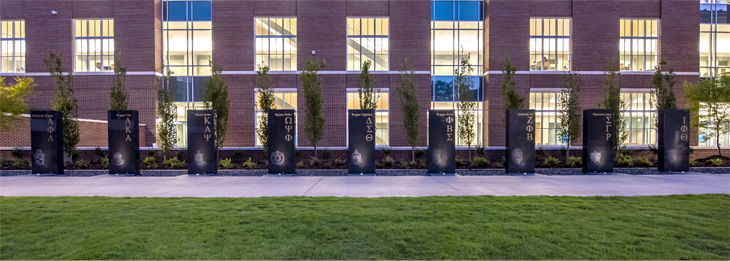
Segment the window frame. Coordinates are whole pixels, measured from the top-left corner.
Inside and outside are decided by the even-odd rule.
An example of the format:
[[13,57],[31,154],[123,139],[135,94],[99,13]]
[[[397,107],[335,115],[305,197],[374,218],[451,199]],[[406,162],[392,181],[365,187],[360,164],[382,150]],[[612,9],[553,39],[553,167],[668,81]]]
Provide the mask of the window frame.
[[[391,30],[390,23],[390,16],[346,16],[345,21],[346,26],[345,29],[346,40],[345,47],[345,53],[346,71],[351,72],[357,72],[362,70],[362,65],[364,62],[362,48],[362,39],[372,38],[377,39],[387,39],[388,46],[387,51],[387,62],[385,70],[378,70],[376,66],[376,61],[374,61],[370,71],[390,71],[390,34]],[[376,34],[372,35],[362,35],[362,19],[388,19],[387,20],[388,35],[380,35]],[[357,70],[351,70],[349,67],[349,61],[348,42],[350,38],[360,38],[359,63]],[[349,25],[349,19],[360,19],[360,35],[350,35],[348,31]],[[374,60],[377,60],[377,50],[374,50],[373,54]],[[374,20],[374,26],[377,25],[377,21]]]
[[[389,88],[381,88],[379,92],[375,92],[377,96],[384,94],[388,95],[388,102],[387,100],[388,110],[375,109],[375,124],[376,130],[375,134],[376,138],[376,147],[386,147],[390,146],[390,139],[391,119],[390,110],[391,102]],[[345,93],[346,108],[345,112],[346,126],[346,143],[349,147],[349,117],[348,112],[350,109],[349,105],[350,101],[350,95],[353,95],[353,99],[359,99],[358,92],[353,88],[349,88]],[[387,120],[387,128],[384,132],[387,137],[386,144],[377,144],[378,131],[383,131],[383,128],[377,128],[378,118],[378,113],[385,113]],[[359,102],[356,104],[358,109],[360,107]]]
[[[560,107],[559,103],[560,95],[563,95],[561,89],[557,89],[555,90],[550,90],[530,91],[528,98],[528,108],[535,110],[536,116],[535,123],[535,137],[536,135],[535,144],[537,146],[560,146],[565,145],[564,138],[560,137],[559,132],[559,126],[560,122],[559,115]],[[545,113],[553,113],[555,126],[553,129],[549,127],[550,122],[545,120]],[[546,94],[555,96],[554,108],[550,109],[549,106],[545,106],[545,104],[550,104],[549,99],[545,99]],[[556,143],[551,143],[543,141],[545,136],[550,140],[550,130],[554,131],[554,135],[552,135]],[[540,100],[541,108],[537,108],[537,95],[540,94]],[[539,116],[541,125],[537,127],[537,119]],[[535,93],[535,99],[533,102],[532,97]],[[538,136],[541,143],[538,145]],[[543,134],[547,132],[547,136]]]
[[[456,105],[459,101],[431,101],[430,108],[434,110],[447,109],[453,109],[456,117],[455,128],[454,132],[455,134],[455,144],[456,148],[466,148],[467,145],[461,143],[461,139],[458,134],[459,132],[459,126],[458,122],[459,116],[459,110]],[[484,115],[489,113],[484,110],[485,102],[481,101],[474,101],[478,104],[476,111],[477,123],[474,127],[477,129],[477,133],[475,133],[475,138],[473,146],[482,146],[484,142],[484,136],[487,131],[485,129],[485,122]],[[437,104],[451,104],[451,108],[448,108],[448,106],[437,106]],[[426,124],[428,128],[428,120],[426,120]]]
[[[115,60],[116,43],[114,40],[114,18],[86,18],[82,19],[73,19],[73,72],[90,73],[108,73],[114,71],[113,67]],[[99,40],[101,49],[99,53],[100,61],[100,66],[99,71],[91,70],[92,66],[90,60],[90,56],[92,56],[88,50],[93,40]],[[101,24],[99,31],[99,36],[90,36],[91,29],[89,25],[91,21],[95,21],[98,20]],[[78,36],[76,23],[79,21],[86,24],[86,36]],[[104,40],[109,40],[114,47],[114,51],[111,52],[111,55],[104,55]],[[77,47],[77,43],[79,40],[86,42],[87,52],[81,52],[81,55],[78,55]],[[86,58],[86,66],[85,70],[78,70],[77,57],[82,56]],[[111,36],[104,36],[104,27],[103,25],[105,20],[108,20],[112,31]],[[109,70],[104,70],[105,65],[105,56],[110,56],[111,61],[109,61]]]
[[[0,26],[2,26],[2,23],[9,23],[10,28],[12,29],[11,33],[11,37],[7,37],[3,38],[0,34],[0,46],[2,46],[2,42],[9,42],[9,45],[12,49],[11,56],[3,56],[0,50],[0,58],[8,58],[10,58],[12,64],[11,66],[11,70],[6,70],[4,64],[1,59],[0,60],[0,73],[25,73],[25,59],[27,50],[26,49],[25,20],[20,20],[0,20]],[[21,23],[22,33],[21,31],[20,37],[16,37],[16,23]],[[19,41],[23,52],[20,52],[20,50],[16,50],[16,41]],[[22,70],[17,70],[19,62]]]
[[[289,101],[294,101],[295,106],[293,107],[295,120],[297,118],[298,112],[298,100],[299,96],[298,91],[294,88],[274,88],[273,91],[275,97],[278,94],[282,94],[282,108],[277,108],[281,105],[275,103],[275,109],[285,109],[283,105],[284,103],[285,105],[288,95]],[[259,140],[257,132],[258,130],[258,118],[263,111],[259,109],[258,105],[259,89],[255,87],[253,96],[254,102],[254,147],[263,147]],[[298,126],[295,130],[295,146],[299,148],[298,141]],[[291,94],[295,94],[298,96],[292,100]],[[298,121],[296,125],[299,125]]]
[[[619,41],[619,54],[620,60],[627,56],[621,54],[622,41],[626,40],[630,42],[629,48],[627,51],[630,62],[630,68],[626,69],[626,66],[618,68],[620,72],[651,72],[655,71],[654,65],[658,65],[661,60],[661,19],[639,18],[620,18],[619,28],[624,20],[630,21],[631,26],[629,26],[630,30],[626,33],[630,36],[620,36]],[[644,41],[644,49],[643,53],[644,69],[643,71],[636,69],[633,62],[634,54],[634,40],[640,40]],[[653,63],[654,66],[648,67],[647,52],[647,40],[655,40],[656,44],[655,48],[656,52],[656,57]],[[633,21],[643,21],[643,29],[645,33],[644,36],[633,36]],[[647,26],[647,21],[656,21],[657,26],[656,37],[652,36],[646,36]]]
[[[627,108],[626,110],[621,112],[626,124],[624,131],[627,135],[627,139],[623,144],[627,146],[645,146],[657,144],[657,115],[656,102],[649,101],[656,98],[653,98],[650,91],[638,90],[621,90],[621,100],[626,104]],[[634,113],[641,113],[641,120],[646,120],[641,128],[634,128],[633,125]],[[641,109],[634,109],[633,101],[636,94],[643,94],[643,101]],[[633,143],[633,136],[631,132],[635,130],[641,130],[642,136],[642,143]],[[629,95],[629,100],[624,100],[625,95]]]
[[[284,40],[288,38],[297,40],[298,45],[298,20],[297,16],[255,16],[253,24],[254,28],[253,34],[254,58],[255,67],[254,70],[258,69],[256,66],[260,65],[258,60],[257,62],[258,51],[256,48],[258,39],[282,39],[282,55],[284,54],[283,47],[287,44]],[[296,30],[297,34],[291,35],[287,35],[273,36],[269,34],[265,36],[261,35],[257,35],[256,30],[256,19],[268,18],[268,23],[267,25],[271,23],[271,19],[294,19],[294,24],[297,28]],[[271,43],[269,40],[269,48],[267,54],[268,60],[266,64],[269,68],[270,72],[271,71],[296,72],[298,68],[298,47],[294,52],[293,56],[296,60],[292,66],[289,70],[281,69],[283,70],[276,70],[272,69],[271,64]],[[283,63],[283,57],[282,60],[282,68],[284,68]]]
[[[530,62],[530,71],[562,72],[568,71],[572,71],[572,65],[571,61],[572,57],[572,17],[530,17],[530,23],[537,19],[541,19],[541,35],[529,35],[530,40],[535,39],[540,39],[542,44],[541,43],[540,56],[543,57],[548,57],[548,62],[552,58],[545,55],[545,40],[555,39],[555,53],[553,58],[555,58],[555,69],[552,70],[545,68],[545,61],[540,58],[541,68],[537,69],[537,59],[534,65]],[[568,43],[567,60],[567,68],[562,69],[558,68],[559,55],[557,47],[558,47],[558,40],[562,39],[567,39]],[[556,35],[545,35],[545,20],[555,20],[555,28]],[[568,25],[567,36],[557,35],[559,31],[559,25],[558,20],[563,19],[568,20]],[[529,56],[533,56],[532,51],[530,51]]]

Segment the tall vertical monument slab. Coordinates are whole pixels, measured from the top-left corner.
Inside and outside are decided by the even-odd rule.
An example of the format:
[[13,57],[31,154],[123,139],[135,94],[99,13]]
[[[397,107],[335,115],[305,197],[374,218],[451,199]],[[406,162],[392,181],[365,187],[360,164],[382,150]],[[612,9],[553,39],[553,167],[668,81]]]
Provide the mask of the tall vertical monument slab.
[[535,110],[506,110],[506,155],[505,169],[506,173],[535,173]]
[[454,110],[430,110],[428,119],[429,123],[428,142],[428,173],[455,173],[455,125],[456,119]]
[[188,168],[188,174],[217,174],[218,170],[218,150],[216,142],[216,121],[215,123],[216,114],[215,110],[187,110],[188,146],[187,160]]
[[614,163],[613,138],[611,136],[614,130],[614,119],[612,110],[600,109],[594,109],[592,110],[584,110],[583,115],[583,138],[582,167],[583,173],[604,173],[613,172]]
[[108,152],[109,160],[109,174],[140,174],[139,145],[139,115],[137,110],[108,110],[108,142],[109,148]]
[[63,125],[62,116],[60,111],[31,111],[31,139],[32,161],[32,174],[64,174],[63,135]]
[[349,161],[348,168],[350,174],[359,174],[364,173],[375,174],[375,110],[348,110],[348,149]]
[[689,149],[690,131],[689,127],[690,119],[690,114],[689,110],[658,110],[658,171],[689,171]]
[[295,149],[296,135],[296,119],[294,110],[270,110],[268,113],[268,145],[269,157],[268,172],[271,174],[292,174],[296,173],[296,153]]

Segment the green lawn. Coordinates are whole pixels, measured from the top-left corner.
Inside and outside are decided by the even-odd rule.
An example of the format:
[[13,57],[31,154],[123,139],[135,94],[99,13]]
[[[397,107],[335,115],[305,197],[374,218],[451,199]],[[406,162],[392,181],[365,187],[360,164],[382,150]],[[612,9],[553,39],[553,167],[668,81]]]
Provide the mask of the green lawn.
[[245,198],[117,198],[95,197],[0,197],[0,259],[7,259],[725,259],[730,259],[730,194],[638,197],[550,197],[546,196],[512,197],[479,196],[463,197],[383,198],[374,199],[318,197]]

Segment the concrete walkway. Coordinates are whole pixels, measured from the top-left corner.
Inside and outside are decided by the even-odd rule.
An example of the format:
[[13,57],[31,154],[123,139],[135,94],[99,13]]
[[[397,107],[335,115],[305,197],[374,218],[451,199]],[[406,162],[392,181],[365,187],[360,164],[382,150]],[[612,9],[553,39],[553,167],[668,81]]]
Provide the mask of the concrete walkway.
[[45,177],[33,175],[0,177],[0,196],[99,196],[122,197],[242,197],[287,196],[387,197],[489,195],[507,196],[512,195],[600,196],[627,196],[718,193],[730,193],[730,175],[720,174],[644,175],[618,175],[596,176],[585,175],[575,176],[547,176],[538,174],[534,176],[452,176],[436,177],[422,176],[330,177],[213,177],[196,176],[158,177],[123,177],[106,175],[87,177]]

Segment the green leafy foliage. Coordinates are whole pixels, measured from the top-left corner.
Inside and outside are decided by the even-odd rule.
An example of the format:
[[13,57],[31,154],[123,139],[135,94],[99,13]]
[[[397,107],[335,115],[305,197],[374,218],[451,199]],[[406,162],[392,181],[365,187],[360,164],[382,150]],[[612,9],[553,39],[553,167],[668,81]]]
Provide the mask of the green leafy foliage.
[[549,156],[544,160],[543,165],[548,168],[552,168],[557,166],[561,163],[560,162],[557,158],[550,156]]
[[[692,125],[701,129],[706,130],[704,133],[707,138],[716,138],[728,132],[728,124],[730,124],[730,76],[724,75],[718,78],[702,79],[699,84],[694,84],[684,81],[684,94],[688,103],[688,108],[693,112],[697,114],[692,118]],[[716,142],[718,155],[722,156],[721,146],[720,142]]]
[[636,161],[636,165],[639,167],[653,167],[653,163],[651,162],[647,156],[640,156]]
[[321,70],[327,66],[325,60],[321,63],[315,61],[311,55],[306,62],[305,70],[301,72],[300,76],[305,102],[304,130],[306,138],[313,145],[315,152],[315,157],[317,157],[317,145],[324,136],[326,121],[325,115],[323,109],[324,101],[321,78],[318,73]]
[[632,167],[633,165],[632,161],[631,156],[623,154],[624,155],[619,155],[616,161],[615,162],[615,166],[618,167]]
[[229,169],[233,168],[233,164],[231,159],[229,157],[228,159],[224,159],[219,161],[219,164],[221,168],[225,169]]
[[567,161],[566,163],[569,167],[574,168],[582,166],[582,159],[579,157],[570,156]]
[[460,158],[457,156],[455,156],[455,165],[458,167],[464,166],[465,165],[464,160]]
[[334,162],[335,165],[338,166],[345,166],[347,162],[347,160],[341,159],[335,159]]
[[22,148],[18,147],[14,147],[11,153],[12,157],[13,156],[18,159],[24,158],[23,157],[24,152]]
[[383,166],[390,167],[394,166],[395,160],[389,156],[386,156],[382,161]]
[[418,97],[417,93],[418,87],[416,80],[415,70],[413,68],[408,62],[408,58],[406,58],[400,69],[400,81],[396,88],[399,95],[399,99],[401,107],[403,119],[403,124],[406,134],[407,143],[412,147],[412,161],[415,161],[415,148],[418,144],[419,135],[420,113],[420,106],[418,102]]
[[415,168],[417,163],[416,162],[416,161],[401,160],[400,163],[400,167],[403,169],[408,169]]
[[389,156],[390,156],[392,152],[392,148],[388,146],[383,146],[382,148],[381,146],[381,151],[382,151],[384,155]]
[[721,166],[725,163],[724,162],[722,159],[716,158],[715,159],[711,159],[707,162],[709,162],[711,166],[716,167]]
[[169,168],[172,169],[177,169],[184,168],[184,161],[182,161],[176,157],[171,157],[171,158],[164,161],[163,164]]
[[257,77],[256,84],[257,90],[256,108],[262,112],[258,115],[256,133],[260,143],[262,144],[263,154],[268,157],[269,154],[268,149],[268,112],[272,109],[276,109],[276,98],[274,92],[274,86],[271,77],[268,73],[270,69],[269,66],[258,64]]
[[175,123],[177,116],[177,107],[174,103],[174,94],[170,91],[171,81],[171,76],[172,72],[167,68],[164,76],[155,78],[157,89],[157,113],[158,119],[157,126],[157,146],[160,147],[165,155],[174,148],[178,140],[176,135],[177,133],[177,129]]
[[100,162],[102,169],[108,169],[109,163],[110,162],[108,156],[105,156],[101,158]]
[[61,112],[62,116],[63,136],[63,150],[69,154],[73,154],[76,150],[76,146],[80,141],[79,126],[77,121],[78,117],[78,102],[74,94],[73,81],[72,72],[65,72],[62,67],[62,57],[51,52],[44,60],[44,63],[50,72],[51,76],[54,80],[54,95],[51,101],[51,108]]
[[614,142],[614,146],[613,150],[617,152],[616,157],[620,155],[618,152],[623,146],[628,137],[628,132],[624,130],[626,129],[627,121],[622,114],[624,112],[628,109],[628,105],[621,99],[621,93],[622,85],[621,74],[617,72],[619,69],[619,63],[617,59],[611,59],[604,75],[604,85],[605,97],[603,104],[604,108],[612,111],[614,127],[611,137]]
[[29,161],[25,159],[18,159],[14,161],[13,166],[14,169],[28,169],[30,166]]
[[697,161],[695,159],[691,159],[689,160],[689,164],[691,167],[695,167],[697,165]]
[[115,58],[114,71],[112,86],[110,90],[110,110],[128,110],[128,95],[126,87],[126,77],[127,67],[123,63],[121,57],[121,50]]
[[458,101],[456,105],[458,117],[458,136],[461,142],[467,145],[469,159],[471,162],[471,146],[473,145],[476,138],[476,120],[478,104],[470,94],[474,84],[472,74],[475,70],[470,63],[470,53],[465,55],[462,50],[460,65],[454,71],[454,79],[453,84],[456,91]]
[[581,119],[582,113],[580,101],[580,79],[578,73],[569,73],[561,76],[564,82],[564,87],[558,97],[558,111],[557,115],[558,123],[557,129],[558,137],[564,137],[566,144],[565,156],[567,161],[569,155],[569,151],[571,144],[577,141],[581,134]]
[[306,165],[302,162],[304,161],[300,161],[296,163],[296,167],[299,168],[304,168],[305,166]]
[[181,150],[177,152],[176,157],[181,162],[186,160],[187,158],[187,150]]
[[319,158],[315,157],[310,157],[309,165],[310,167],[319,166],[321,164],[321,160]]
[[249,157],[248,160],[242,163],[242,168],[247,169],[255,169],[257,167],[257,163],[252,161],[251,157]]
[[523,109],[525,104],[525,97],[523,97],[517,92],[516,88],[516,84],[514,79],[517,68],[512,65],[509,56],[505,56],[505,61],[504,68],[502,72],[503,77],[502,82],[501,88],[501,92],[505,102],[505,110],[516,109]]
[[146,157],[144,161],[143,162],[143,167],[146,169],[156,169],[157,167],[157,163],[155,157],[151,156],[152,157]]
[[489,166],[489,161],[485,158],[477,156],[475,156],[472,161],[471,166],[473,168],[477,168],[477,169],[481,168],[485,168]]
[[675,73],[673,68],[669,70],[669,72],[665,74],[662,70],[662,67],[667,63],[662,60],[655,68],[655,73],[654,73],[652,82],[655,88],[651,92],[651,97],[650,102],[651,106],[656,100],[656,110],[677,109],[676,98],[674,92],[674,86],[676,83]]
[[370,73],[370,69],[372,66],[372,60],[366,60],[362,66],[361,72],[358,78],[358,95],[360,102],[360,109],[366,110],[369,109],[377,109],[377,104],[380,94],[379,96],[380,89],[376,87],[376,76]]
[[210,62],[211,64],[211,75],[209,79],[206,83],[206,87],[203,93],[203,104],[205,109],[210,110],[215,110],[216,115],[215,119],[216,131],[216,144],[219,148],[223,146],[226,137],[229,117],[230,102],[229,97],[228,86],[225,82],[222,75],[223,68],[219,64]]
[[90,162],[88,160],[82,159],[78,159],[74,164],[75,168],[80,169],[88,169],[89,167]]
[[326,147],[323,151],[323,158],[326,159],[331,158],[331,151],[327,148]]
[[14,80],[16,84],[6,85],[4,77],[0,77],[0,131],[5,132],[10,131],[15,124],[22,119],[21,114],[29,113],[30,109],[28,102],[29,98],[33,96],[33,90],[36,85],[31,77],[16,77]]

